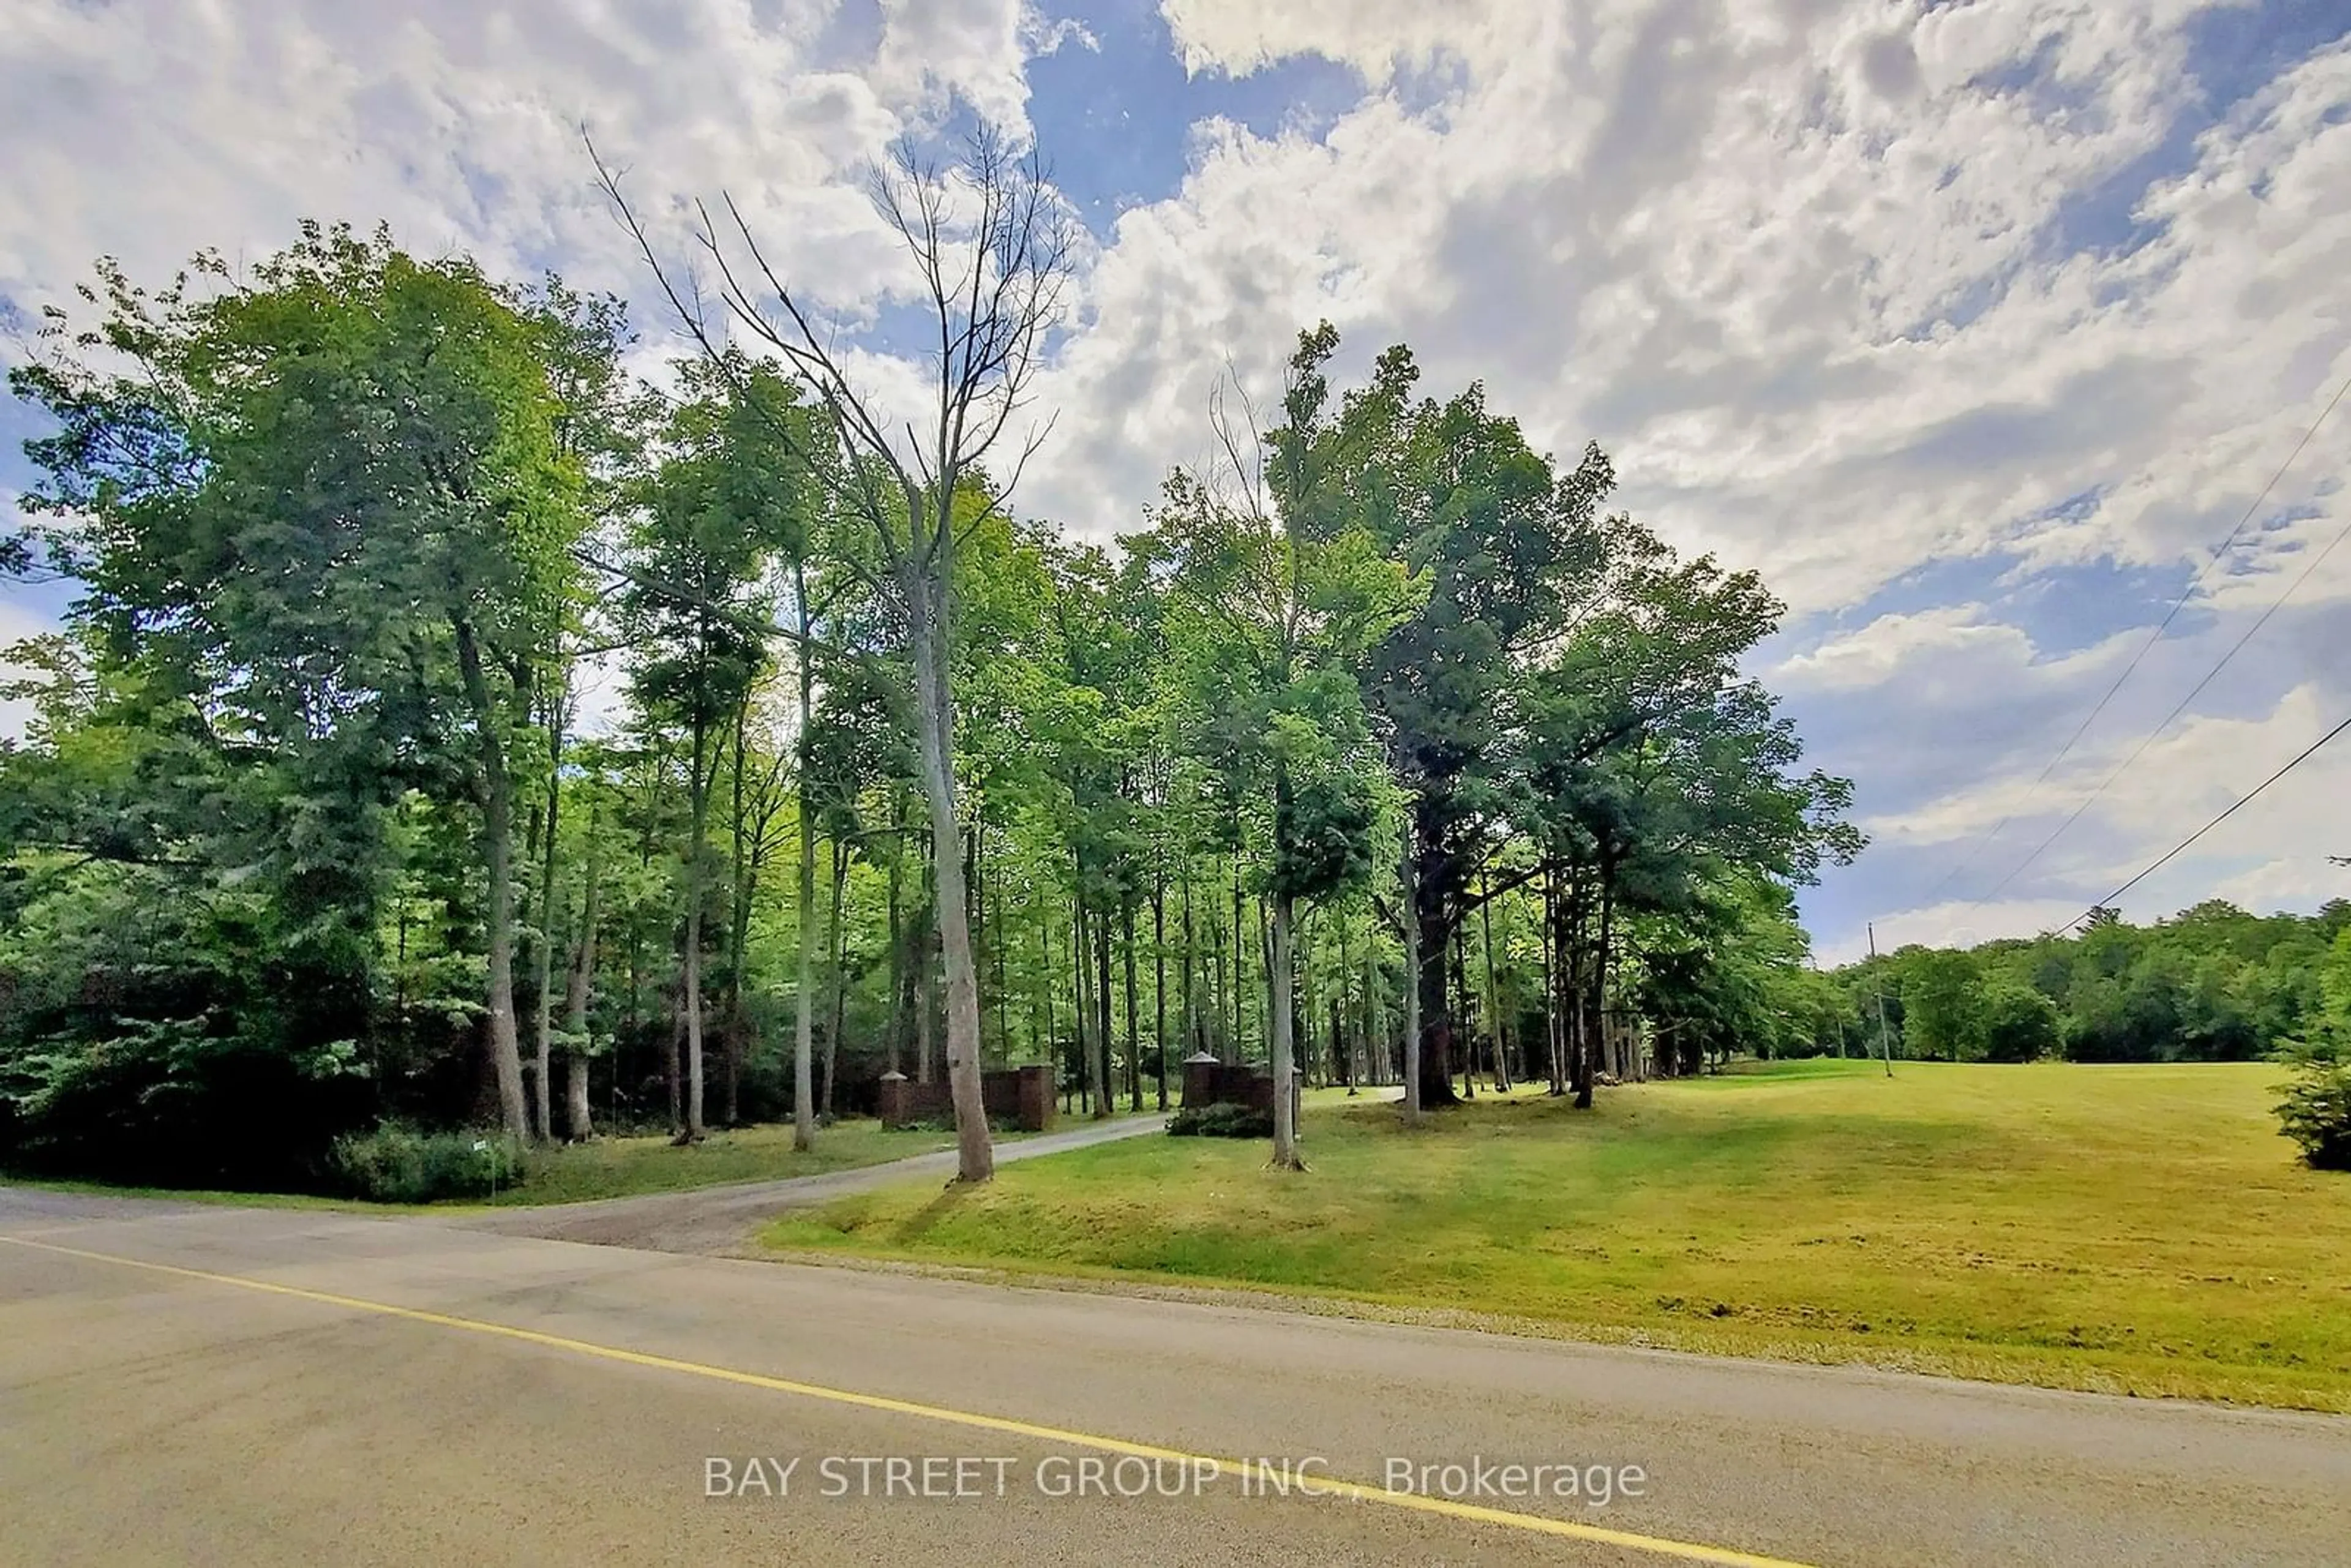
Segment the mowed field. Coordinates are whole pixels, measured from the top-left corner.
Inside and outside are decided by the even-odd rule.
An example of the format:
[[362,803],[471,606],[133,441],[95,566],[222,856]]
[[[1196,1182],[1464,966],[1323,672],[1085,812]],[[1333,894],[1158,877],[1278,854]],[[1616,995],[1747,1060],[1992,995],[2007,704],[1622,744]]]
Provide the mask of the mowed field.
[[1408,1134],[1393,1108],[1317,1094],[1306,1118],[1308,1175],[1267,1171],[1265,1144],[1149,1136],[1006,1168],[983,1189],[900,1186],[779,1218],[762,1239],[779,1251],[965,1266],[1090,1281],[1232,1286],[1320,1298],[1322,1309],[1730,1354],[1838,1362],[2068,1388],[2351,1412],[2351,1177],[2305,1169],[2269,1113],[2283,1071],[2268,1064],[1985,1066],[1902,1063],[1889,1081],[1875,1064],[1802,1061],[1705,1080],[1604,1090],[1594,1113],[1528,1092],[1480,1100]]

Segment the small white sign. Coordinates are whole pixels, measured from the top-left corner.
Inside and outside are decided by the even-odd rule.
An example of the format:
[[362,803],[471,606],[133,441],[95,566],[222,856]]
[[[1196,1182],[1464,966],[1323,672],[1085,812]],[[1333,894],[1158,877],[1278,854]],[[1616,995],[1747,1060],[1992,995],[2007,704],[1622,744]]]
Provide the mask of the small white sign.
[[487,1152],[489,1148],[488,1143],[485,1140],[475,1140],[473,1145],[473,1152]]

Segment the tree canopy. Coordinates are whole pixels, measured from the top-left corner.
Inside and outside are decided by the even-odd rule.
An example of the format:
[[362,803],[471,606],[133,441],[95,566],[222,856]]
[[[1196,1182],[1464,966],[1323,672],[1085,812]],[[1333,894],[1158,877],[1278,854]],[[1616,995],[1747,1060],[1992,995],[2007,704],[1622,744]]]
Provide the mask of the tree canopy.
[[[619,306],[545,281],[501,284],[463,256],[423,261],[385,235],[308,227],[283,254],[235,277],[201,256],[186,277],[143,290],[110,264],[11,381],[50,427],[28,445],[45,559],[80,584],[63,632],[12,653],[37,714],[25,740],[0,751],[0,1103],[8,1159],[146,1179],[316,1181],[337,1134],[388,1121],[496,1123],[516,1141],[872,1106],[885,1071],[946,1086],[967,1032],[973,1071],[1052,1063],[1077,1104],[1165,1103],[1171,1067],[1203,1051],[1303,1080],[1398,1083],[1432,1109],[1474,1089],[1474,1076],[1594,1087],[1856,1033],[1851,983],[1808,968],[1792,891],[1852,857],[1847,782],[1810,770],[1771,693],[1743,672],[1782,608],[1754,574],[1683,556],[1640,521],[1612,511],[1613,468],[1596,446],[1555,464],[1476,385],[1426,397],[1408,350],[1380,354],[1366,381],[1335,385],[1338,334],[1303,330],[1279,392],[1233,384],[1203,413],[1219,455],[1103,543],[1020,515],[974,450],[940,467],[861,438],[856,392],[787,332],[773,356],[691,340],[651,383],[623,371]],[[2048,1018],[2011,990],[1909,988],[1912,1045],[2028,1056],[2046,1047]],[[2137,1050],[2137,1013],[2066,1038]],[[2084,1017],[2131,977],[2091,965]]]

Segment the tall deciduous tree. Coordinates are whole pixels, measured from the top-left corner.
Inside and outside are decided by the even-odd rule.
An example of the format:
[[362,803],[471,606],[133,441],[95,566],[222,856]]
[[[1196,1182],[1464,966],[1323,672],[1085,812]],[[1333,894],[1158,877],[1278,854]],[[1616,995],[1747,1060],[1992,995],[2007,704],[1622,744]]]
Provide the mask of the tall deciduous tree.
[[[685,1042],[683,1139],[699,1139],[705,1130],[705,923],[716,885],[709,832],[713,789],[722,760],[722,737],[738,722],[768,663],[771,575],[780,562],[804,562],[817,490],[805,466],[810,420],[788,381],[736,353],[714,362],[689,361],[677,367],[682,393],[667,407],[659,450],[630,531],[631,574],[625,595],[642,651],[634,672],[640,702],[681,724],[690,738],[687,756],[688,837],[681,873],[684,911],[683,1005]],[[729,1037],[730,1082],[737,1042]]]
[[1166,559],[1174,590],[1186,609],[1173,640],[1191,650],[1199,729],[1225,757],[1236,798],[1263,790],[1272,802],[1260,881],[1269,900],[1269,1049],[1275,1085],[1274,1165],[1299,1169],[1296,1109],[1295,936],[1299,906],[1363,882],[1371,866],[1377,774],[1353,673],[1366,651],[1414,612],[1425,586],[1382,555],[1373,536],[1330,515],[1324,485],[1332,437],[1320,424],[1329,389],[1322,372],[1337,337],[1327,325],[1302,337],[1289,367],[1280,429],[1261,433],[1244,396],[1217,405],[1215,423],[1231,481],[1226,497],[1181,474],[1170,482],[1152,549]]
[[[993,1175],[992,1148],[981,1092],[978,986],[964,877],[964,837],[955,760],[955,702],[951,684],[954,566],[963,497],[976,489],[1000,506],[1042,434],[1032,434],[1004,483],[991,487],[982,466],[1001,444],[1041,368],[1071,266],[1073,228],[1034,152],[1024,161],[992,129],[977,131],[952,169],[925,161],[908,148],[872,175],[873,203],[907,249],[932,336],[931,399],[902,442],[891,415],[856,379],[810,297],[776,273],[740,208],[727,199],[725,230],[703,210],[700,241],[717,271],[720,298],[734,325],[776,350],[818,392],[843,449],[850,502],[871,528],[889,582],[904,611],[915,681],[921,780],[932,833],[932,891],[946,978],[948,1069],[958,1134],[958,1179],[979,1182]],[[645,240],[608,172],[603,184],[642,241]]]
[[1396,346],[1381,354],[1369,383],[1346,394],[1317,439],[1329,452],[1317,517],[1365,530],[1389,557],[1429,581],[1420,610],[1389,632],[1357,671],[1398,783],[1410,798],[1411,906],[1399,916],[1416,924],[1420,1101],[1430,1105],[1453,1102],[1451,956],[1480,871],[1507,837],[1507,754],[1521,669],[1571,631],[1596,588],[1604,559],[1597,508],[1614,483],[1606,457],[1590,447],[1575,469],[1562,475],[1528,444],[1514,421],[1491,412],[1477,384],[1446,402],[1413,400],[1420,371],[1408,350]]
[[[190,277],[152,296],[104,264],[104,321],[14,380],[64,427],[30,448],[50,480],[38,503],[76,520],[53,540],[58,558],[91,587],[80,613],[126,652],[136,651],[213,707],[215,724],[252,733],[314,779],[329,768],[357,788],[340,805],[315,792],[296,799],[332,818],[317,826],[347,845],[335,861],[363,880],[392,796],[405,781],[467,798],[477,811],[486,893],[486,1037],[503,1120],[517,1141],[530,1135],[516,1019],[514,828],[531,695],[567,606],[571,543],[584,527],[581,473],[561,437],[565,409],[549,370],[556,344],[578,336],[562,295],[501,288],[463,257],[420,263],[389,241],[309,225],[298,244],[234,280],[218,257],[200,256]],[[371,925],[372,895],[356,884],[326,905]],[[308,830],[293,830],[288,850],[298,858]]]

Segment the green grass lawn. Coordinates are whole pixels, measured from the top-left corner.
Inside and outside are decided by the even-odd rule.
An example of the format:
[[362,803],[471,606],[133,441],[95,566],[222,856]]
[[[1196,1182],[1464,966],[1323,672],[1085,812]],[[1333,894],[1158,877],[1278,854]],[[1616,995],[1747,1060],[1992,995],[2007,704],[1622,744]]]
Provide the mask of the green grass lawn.
[[2302,1167],[2269,1113],[2283,1071],[2268,1064],[2104,1067],[1900,1064],[1889,1082],[1874,1064],[1824,1061],[1604,1092],[1593,1113],[1533,1094],[1483,1098],[1408,1134],[1392,1107],[1318,1095],[1305,1118],[1309,1175],[1270,1172],[1264,1144],[1147,1137],[1006,1167],[987,1187],[942,1194],[934,1183],[894,1187],[782,1218],[764,1232],[770,1247],[1091,1279],[1245,1287],[1331,1297],[1373,1313],[1716,1353],[1845,1362],[2063,1387],[2351,1411],[2351,1178]]

